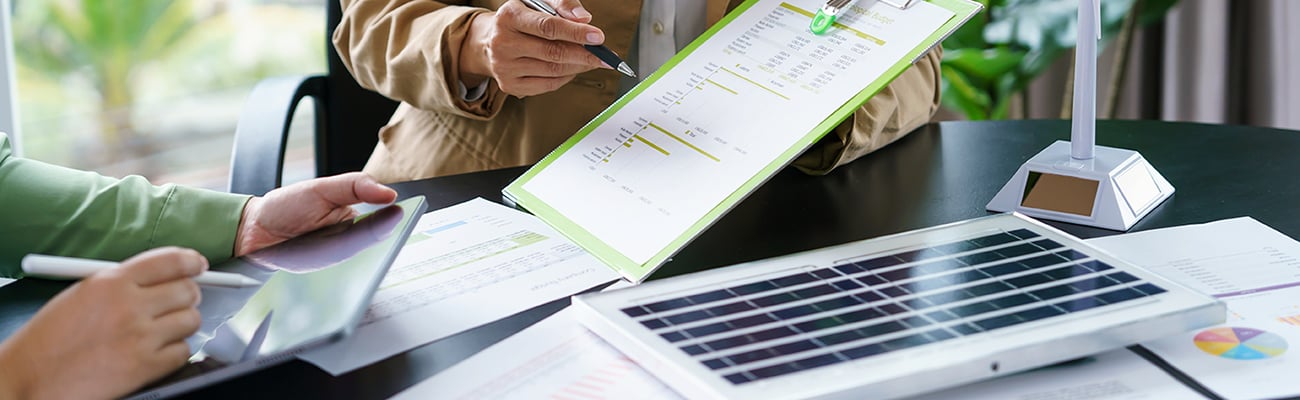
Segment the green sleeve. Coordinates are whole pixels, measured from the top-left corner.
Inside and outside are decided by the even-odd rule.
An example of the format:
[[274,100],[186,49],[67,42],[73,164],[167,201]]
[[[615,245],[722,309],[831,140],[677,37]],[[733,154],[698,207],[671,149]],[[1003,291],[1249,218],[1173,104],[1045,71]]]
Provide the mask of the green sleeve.
[[173,185],[154,186],[142,177],[132,176],[121,180],[13,156],[7,136],[0,135],[0,237],[0,276],[17,277],[21,275],[20,259],[30,253],[71,256],[118,261],[145,250],[162,246],[179,246],[196,249],[214,263],[231,257],[236,233],[243,207],[250,197]]

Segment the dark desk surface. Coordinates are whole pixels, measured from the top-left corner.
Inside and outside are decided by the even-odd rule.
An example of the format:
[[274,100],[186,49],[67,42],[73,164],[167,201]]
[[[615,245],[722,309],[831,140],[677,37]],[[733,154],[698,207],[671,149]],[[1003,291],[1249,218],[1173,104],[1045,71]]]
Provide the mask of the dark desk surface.
[[[1024,161],[1055,140],[1069,139],[1069,121],[1011,121],[1007,122],[954,122],[928,125],[880,151],[818,178],[789,170],[781,172],[663,267],[654,279],[988,215],[984,206]],[[1262,128],[1142,121],[1099,121],[1099,144],[1138,150],[1177,188],[1176,194],[1134,227],[1133,231],[1202,222],[1249,215],[1292,237],[1300,237],[1300,181],[1293,177],[1300,168],[1300,132]],[[566,306],[565,299],[399,355],[340,377],[332,377],[304,362],[296,361],[205,390],[201,397],[381,398],[389,396],[457,362]],[[524,171],[516,168],[396,184],[402,196],[425,194],[433,210],[478,197],[501,201],[500,189]],[[1081,237],[1105,236],[1116,232],[1053,222],[1056,226]]]

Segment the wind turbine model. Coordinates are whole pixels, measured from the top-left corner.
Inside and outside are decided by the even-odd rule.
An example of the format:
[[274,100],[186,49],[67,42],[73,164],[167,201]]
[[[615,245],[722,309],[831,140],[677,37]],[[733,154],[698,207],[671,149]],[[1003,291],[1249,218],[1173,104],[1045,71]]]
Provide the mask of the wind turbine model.
[[1078,43],[1076,49],[1073,114],[1071,142],[1057,141],[1027,161],[987,205],[987,210],[1005,212],[1015,211],[1035,217],[1117,230],[1126,230],[1174,193],[1174,188],[1136,151],[1095,145],[1095,108],[1097,42],[1100,37],[1100,0],[1081,0],[1078,15]]

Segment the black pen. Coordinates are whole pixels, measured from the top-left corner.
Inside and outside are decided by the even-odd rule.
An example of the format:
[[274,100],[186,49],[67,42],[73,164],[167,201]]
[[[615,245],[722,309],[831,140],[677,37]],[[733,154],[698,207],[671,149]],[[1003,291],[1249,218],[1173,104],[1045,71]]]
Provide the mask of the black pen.
[[[603,45],[583,45],[587,50],[607,64],[616,68],[620,73],[633,78],[637,78],[636,74],[629,65],[625,62],[614,52]],[[558,17],[559,15],[555,10],[542,0],[520,0],[530,8]]]

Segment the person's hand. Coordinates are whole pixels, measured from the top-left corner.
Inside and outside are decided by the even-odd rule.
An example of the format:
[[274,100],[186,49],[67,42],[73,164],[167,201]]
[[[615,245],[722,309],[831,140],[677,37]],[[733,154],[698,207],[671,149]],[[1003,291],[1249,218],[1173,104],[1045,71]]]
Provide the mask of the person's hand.
[[264,197],[253,197],[245,206],[236,238],[234,256],[238,257],[306,233],[356,217],[357,213],[349,206],[359,203],[387,204],[395,200],[397,193],[363,173],[355,172],[301,182],[273,190]]
[[184,340],[198,329],[202,320],[196,306],[200,300],[199,288],[192,278],[208,268],[207,260],[194,250],[171,247],[151,250],[124,261],[120,267],[99,272],[73,285],[53,298],[23,327],[0,346],[0,398],[60,399],[65,398],[88,399],[120,397],[180,367],[189,358],[189,349]]
[[474,18],[469,29],[469,33],[463,44],[459,66],[463,83],[472,88],[487,78],[495,79],[502,92],[520,97],[542,94],[556,90],[573,79],[577,74],[597,68],[610,68],[582,46],[603,44],[605,38],[601,30],[590,25],[591,15],[583,8],[578,0],[543,0],[552,5],[561,17],[556,17],[531,9],[520,1],[507,1],[497,11],[482,14]]

